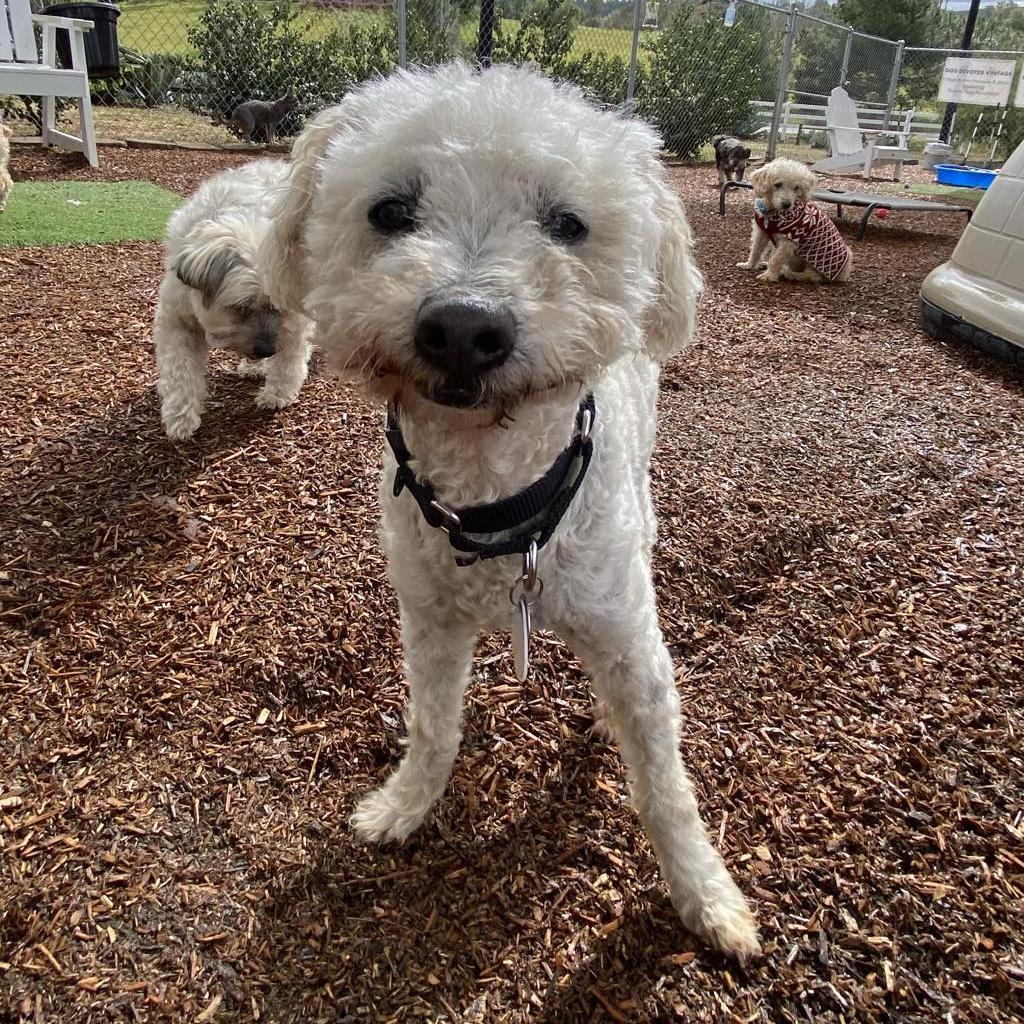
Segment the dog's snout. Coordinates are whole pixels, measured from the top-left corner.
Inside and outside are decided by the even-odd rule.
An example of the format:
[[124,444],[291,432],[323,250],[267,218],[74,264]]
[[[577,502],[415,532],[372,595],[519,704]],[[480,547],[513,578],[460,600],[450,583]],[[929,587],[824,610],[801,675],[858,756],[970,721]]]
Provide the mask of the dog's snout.
[[472,377],[500,365],[507,359],[515,344],[516,327],[514,317],[506,305],[496,301],[477,298],[460,297],[428,300],[421,306],[416,319],[414,340],[417,352],[426,362],[449,375],[460,377]]
[[260,359],[272,357],[276,352],[276,342],[274,337],[256,337],[253,342],[253,353],[254,357]]
[[787,210],[792,207],[792,202],[789,200],[783,200],[781,204],[782,209]]

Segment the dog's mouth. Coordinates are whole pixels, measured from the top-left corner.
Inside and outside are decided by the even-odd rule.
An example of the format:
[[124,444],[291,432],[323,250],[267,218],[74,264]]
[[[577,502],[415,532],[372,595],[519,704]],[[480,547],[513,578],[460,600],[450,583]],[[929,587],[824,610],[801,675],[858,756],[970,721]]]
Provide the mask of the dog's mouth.
[[446,384],[439,387],[430,387],[423,389],[424,397],[437,404],[451,408],[468,409],[476,408],[484,405],[482,390],[476,385]]

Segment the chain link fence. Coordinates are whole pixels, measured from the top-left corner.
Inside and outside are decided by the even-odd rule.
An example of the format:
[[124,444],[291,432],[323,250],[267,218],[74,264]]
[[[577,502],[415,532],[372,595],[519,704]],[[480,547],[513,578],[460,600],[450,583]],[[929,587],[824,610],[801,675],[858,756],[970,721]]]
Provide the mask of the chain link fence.
[[[713,160],[710,139],[720,133],[747,140],[756,158],[786,155],[811,162],[827,154],[825,104],[836,85],[848,90],[864,127],[902,126],[910,114],[924,138],[937,136],[943,108],[936,100],[944,57],[958,51],[912,49],[828,20],[828,8],[816,4],[814,12],[759,0],[118,0],[121,77],[92,83],[99,137],[159,140],[168,143],[241,144],[232,113],[246,100],[280,101],[256,128],[257,141],[272,127],[280,139],[294,136],[308,117],[362,81],[404,65],[432,64],[457,58],[481,62],[530,62],[557,78],[572,80],[601,102],[648,118],[662,132],[668,151],[683,159]],[[6,118],[16,120],[15,131],[31,132],[32,111],[16,98],[0,99]],[[962,107],[956,121],[957,140],[977,127],[977,111]],[[1002,117],[1001,148],[1016,136],[1019,110]]]

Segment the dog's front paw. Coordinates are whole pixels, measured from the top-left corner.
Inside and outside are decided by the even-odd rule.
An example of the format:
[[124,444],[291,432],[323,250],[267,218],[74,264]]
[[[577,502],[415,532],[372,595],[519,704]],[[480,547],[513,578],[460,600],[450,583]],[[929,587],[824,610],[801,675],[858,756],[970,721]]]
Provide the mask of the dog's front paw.
[[744,261],[736,264],[736,267],[742,269],[747,270],[751,270],[755,268],[755,263],[748,261]]
[[430,806],[410,806],[402,801],[398,795],[386,785],[364,797],[357,805],[349,821],[357,834],[366,842],[402,841],[418,828],[429,812]]
[[778,276],[766,270],[756,276],[758,281],[772,282],[776,282],[779,280]]
[[190,439],[200,425],[201,419],[199,412],[191,410],[186,410],[179,413],[167,414],[162,417],[166,435],[170,440],[179,441]]
[[611,709],[608,703],[602,700],[594,700],[591,708],[593,719],[591,730],[594,736],[603,741],[611,743],[615,741],[615,735]]
[[237,376],[245,378],[258,378],[265,375],[264,361],[256,361],[243,358],[236,364],[235,372]]
[[710,946],[738,960],[741,964],[760,955],[761,949],[757,931],[756,921],[742,893],[731,879],[726,876],[717,879],[707,887],[704,900],[700,906],[679,913],[683,923],[692,931],[704,939]]
[[277,410],[282,409],[292,404],[298,396],[288,393],[283,393],[267,384],[258,393],[255,400],[256,407],[262,410]]

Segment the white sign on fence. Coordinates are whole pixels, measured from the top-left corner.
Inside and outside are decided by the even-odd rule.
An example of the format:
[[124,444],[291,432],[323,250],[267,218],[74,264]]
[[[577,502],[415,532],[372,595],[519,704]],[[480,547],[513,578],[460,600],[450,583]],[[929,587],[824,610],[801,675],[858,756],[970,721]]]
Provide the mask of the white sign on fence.
[[939,101],[983,105],[1005,105],[1008,101],[1016,67],[1016,61],[973,58],[948,57],[945,63],[938,96]]
[[1024,68],[1022,71],[1018,83],[1015,100],[1015,105],[1019,107],[1024,107]]

